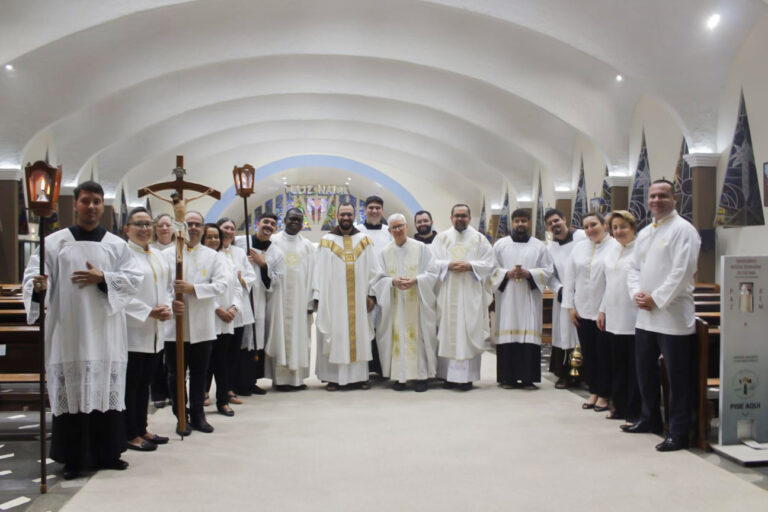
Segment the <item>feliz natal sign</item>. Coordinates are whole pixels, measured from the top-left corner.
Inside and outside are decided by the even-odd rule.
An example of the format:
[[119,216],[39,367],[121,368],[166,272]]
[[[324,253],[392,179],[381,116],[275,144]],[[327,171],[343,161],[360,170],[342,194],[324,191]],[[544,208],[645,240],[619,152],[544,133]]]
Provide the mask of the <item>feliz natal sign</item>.
[[286,187],[286,193],[294,195],[349,195],[349,187],[346,185],[290,185]]

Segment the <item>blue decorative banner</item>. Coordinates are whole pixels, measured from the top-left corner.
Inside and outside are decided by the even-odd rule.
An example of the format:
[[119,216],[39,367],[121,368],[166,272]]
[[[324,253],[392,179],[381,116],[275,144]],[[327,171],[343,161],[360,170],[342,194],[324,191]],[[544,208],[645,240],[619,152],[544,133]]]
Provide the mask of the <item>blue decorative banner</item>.
[[744,97],[742,90],[736,128],[715,221],[715,226],[741,226],[764,225],[763,207],[761,202],[759,185]]
[[492,239],[488,232],[487,226],[485,197],[483,197],[483,201],[478,225],[478,230],[481,234],[485,235],[490,242]]
[[510,214],[509,199],[508,190],[507,188],[505,195],[501,213],[500,215],[499,222],[496,232],[496,240],[500,239],[510,235],[509,227],[509,218]]
[[541,172],[539,170],[538,191],[536,219],[535,237],[543,241],[545,240],[544,211],[543,196],[541,176]]
[[693,182],[691,168],[683,157],[689,153],[686,139],[683,137],[678,163],[675,174],[675,187],[678,198],[677,206],[677,210],[680,215],[690,222],[693,222]]
[[647,208],[648,198],[648,192],[650,185],[650,172],[647,155],[647,151],[645,135],[643,129],[641,148],[635,178],[633,183],[629,209],[630,213],[637,219],[637,227],[638,231],[647,225],[650,221],[649,213]]
[[580,171],[578,183],[571,221],[571,227],[578,229],[582,228],[582,217],[587,211],[587,198],[585,184],[585,174],[584,169],[583,158],[582,156],[580,166]]
[[602,185],[601,197],[601,201],[599,211],[603,215],[607,214],[611,208],[611,189],[607,179],[609,175],[608,167],[606,165],[604,179]]

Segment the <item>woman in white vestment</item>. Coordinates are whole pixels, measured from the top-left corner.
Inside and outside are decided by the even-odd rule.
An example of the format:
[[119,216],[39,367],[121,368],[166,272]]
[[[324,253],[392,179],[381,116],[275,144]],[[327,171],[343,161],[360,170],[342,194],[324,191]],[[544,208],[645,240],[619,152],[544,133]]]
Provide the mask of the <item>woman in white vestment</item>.
[[143,273],[143,280],[136,294],[126,308],[126,319],[128,350],[125,408],[127,448],[139,451],[154,451],[158,444],[166,444],[170,438],[157,435],[147,431],[147,413],[149,398],[149,387],[161,358],[160,351],[164,342],[160,339],[161,323],[172,318],[170,303],[172,299],[169,270],[166,262],[155,249],[150,247],[153,223],[149,214],[145,208],[139,206],[129,213],[124,229],[135,265]]
[[610,348],[606,338],[597,326],[599,307],[605,288],[605,276],[603,270],[605,254],[618,243],[607,233],[602,215],[595,212],[590,212],[584,216],[582,221],[584,230],[588,238],[577,243],[570,256],[562,306],[569,309],[572,323],[576,326],[579,340],[584,359],[581,371],[584,382],[588,385],[590,394],[588,400],[582,405],[582,409],[593,409],[597,412],[608,411],[611,385],[610,364]]
[[[161,342],[159,349],[159,361],[156,367],[151,386],[151,399],[155,407],[160,408],[165,407],[170,401],[167,385],[167,368],[164,359],[164,347]],[[155,217],[153,239],[149,246],[159,253],[170,247],[175,247],[175,235],[173,231],[172,218],[170,214],[166,213],[161,213]]]
[[641,403],[636,372],[634,352],[635,348],[634,336],[637,308],[630,296],[627,283],[627,264],[633,256],[634,244],[637,233],[637,222],[632,214],[624,210],[617,210],[608,215],[608,226],[613,237],[619,243],[609,248],[606,254],[604,267],[605,281],[605,292],[602,299],[597,323],[600,330],[605,332],[610,346],[612,383],[611,388],[612,409],[607,418],[611,419],[623,419],[633,424],[639,417]]
[[[227,277],[227,286],[225,292],[216,298],[215,318],[216,328],[216,338],[212,348],[208,369],[208,385],[206,389],[210,389],[212,378],[216,378],[216,401],[217,411],[221,414],[229,417],[234,416],[234,412],[229,405],[229,388],[227,355],[234,336],[234,321],[237,311],[234,295],[240,293],[240,288],[235,270],[229,258],[220,258]],[[218,252],[222,247],[222,232],[218,224],[208,223],[205,227],[202,244]]]

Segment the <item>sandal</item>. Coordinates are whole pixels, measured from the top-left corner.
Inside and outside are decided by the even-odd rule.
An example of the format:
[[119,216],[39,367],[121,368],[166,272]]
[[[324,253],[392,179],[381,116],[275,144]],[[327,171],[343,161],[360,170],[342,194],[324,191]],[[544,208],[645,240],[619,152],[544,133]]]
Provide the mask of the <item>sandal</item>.
[[340,387],[338,383],[328,382],[326,386],[326,390],[332,392],[339,391]]
[[606,411],[610,409],[610,406],[608,405],[603,406],[599,406],[595,404],[593,408],[594,410],[594,412],[602,412]]
[[359,383],[359,389],[364,390],[369,390],[371,387],[370,383],[368,381],[364,381],[364,382]]
[[242,399],[236,394],[235,394],[231,392],[229,394],[229,403],[239,405],[244,403]]
[[582,404],[582,409],[586,410],[595,408],[595,403],[590,403],[586,402]]

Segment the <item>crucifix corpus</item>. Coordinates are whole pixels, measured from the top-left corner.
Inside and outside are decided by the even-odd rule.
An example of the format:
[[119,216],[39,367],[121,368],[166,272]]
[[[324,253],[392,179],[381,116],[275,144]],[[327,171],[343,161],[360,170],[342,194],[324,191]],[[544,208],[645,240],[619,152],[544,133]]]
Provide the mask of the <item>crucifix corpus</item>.
[[[176,236],[176,279],[183,279],[183,260],[184,246],[186,239],[186,228],[185,219],[187,203],[205,196],[210,196],[218,200],[221,196],[220,192],[203,185],[183,180],[186,171],[183,166],[183,156],[177,154],[176,161],[176,168],[171,171],[176,180],[150,185],[139,190],[138,196],[142,197],[149,194],[172,205],[174,214],[174,229]],[[177,389],[176,400],[178,424],[177,431],[183,434],[186,428],[185,381],[184,350],[184,320],[183,315],[176,315],[176,365]],[[163,197],[155,192],[163,190],[174,190],[170,199]],[[185,200],[184,194],[185,189],[201,193]],[[183,302],[183,294],[176,291],[175,300]]]

